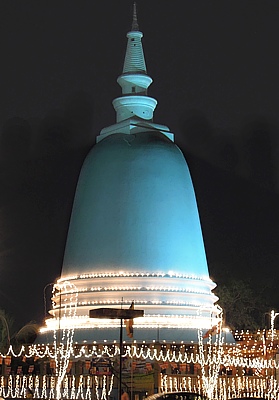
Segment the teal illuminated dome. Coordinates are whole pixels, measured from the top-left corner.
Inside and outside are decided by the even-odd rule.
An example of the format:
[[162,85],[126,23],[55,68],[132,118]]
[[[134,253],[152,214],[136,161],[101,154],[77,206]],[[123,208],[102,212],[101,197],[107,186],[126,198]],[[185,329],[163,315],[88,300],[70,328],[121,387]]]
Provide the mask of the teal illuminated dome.
[[179,148],[165,136],[155,130],[128,135],[119,133],[109,136],[92,148],[83,165],[79,180],[66,247],[62,277],[77,274],[97,273],[101,271],[116,273],[120,271],[156,274],[173,272],[189,276],[204,277],[208,275],[207,265],[196,203],[190,175],[184,158]]
[[[118,79],[123,94],[112,102],[117,115],[117,123],[104,129],[97,138],[97,144],[91,149],[84,162],[77,186],[67,240],[61,276],[57,284],[58,290],[54,296],[54,305],[51,313],[55,318],[48,320],[45,331],[53,329],[61,314],[62,306],[69,300],[69,293],[73,291],[78,294],[76,316],[58,322],[76,327],[75,338],[79,336],[79,328],[83,330],[83,338],[96,340],[117,339],[119,334],[119,320],[89,319],[89,310],[95,308],[128,306],[134,301],[135,307],[144,310],[144,317],[135,319],[135,339],[155,340],[160,330],[160,337],[165,340],[174,340],[198,328],[209,329],[212,325],[212,318],[218,317],[219,310],[215,303],[218,299],[211,291],[216,285],[210,280],[195,195],[188,167],[183,154],[173,141],[173,135],[167,127],[153,122],[153,114],[157,101],[147,95],[147,89],[153,80],[147,75],[141,40],[142,34],[138,29],[135,12],[132,29],[127,35],[128,42],[122,75]],[[65,282],[72,285],[70,291],[62,287]],[[97,328],[89,333],[85,328]]]

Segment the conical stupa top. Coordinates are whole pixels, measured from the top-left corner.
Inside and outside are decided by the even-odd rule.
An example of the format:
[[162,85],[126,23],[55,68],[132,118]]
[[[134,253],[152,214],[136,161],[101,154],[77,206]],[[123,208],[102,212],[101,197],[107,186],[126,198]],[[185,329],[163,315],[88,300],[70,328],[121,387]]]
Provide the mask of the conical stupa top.
[[117,123],[131,117],[135,116],[146,120],[152,120],[153,116],[153,112],[156,106],[157,101],[147,95],[147,89],[152,82],[152,79],[147,73],[144,55],[141,39],[143,37],[143,33],[139,31],[137,19],[136,5],[134,2],[132,28],[127,34],[128,39],[123,69],[122,73],[117,80],[122,89],[122,96],[114,99],[113,104],[117,114]]
[[146,67],[144,55],[142,45],[141,38],[143,37],[143,33],[139,31],[138,21],[137,20],[136,3],[134,3],[133,14],[132,28],[130,32],[128,32],[127,36],[128,40],[123,70],[123,74],[128,73],[146,73]]

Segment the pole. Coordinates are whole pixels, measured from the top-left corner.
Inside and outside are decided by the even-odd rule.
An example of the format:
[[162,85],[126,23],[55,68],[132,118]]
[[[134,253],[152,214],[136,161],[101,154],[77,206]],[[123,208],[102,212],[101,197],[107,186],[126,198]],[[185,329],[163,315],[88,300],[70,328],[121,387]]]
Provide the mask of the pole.
[[[132,354],[132,358],[131,369],[131,399],[133,399],[133,389],[134,385],[133,380],[133,358],[134,360],[133,356],[133,352]],[[132,343],[131,346],[132,348]]]
[[123,345],[123,320],[121,317],[120,322],[120,358],[119,375],[119,400],[121,400],[122,390],[122,363]]
[[58,328],[57,343],[58,341],[57,356],[56,375],[56,393],[57,399],[60,399],[61,397],[61,386],[60,384],[58,385],[60,377],[61,369],[61,364],[60,366],[62,356],[61,351],[62,351],[61,340],[61,331],[60,333],[61,325],[60,327],[61,319],[61,285],[59,285],[59,307],[58,324]]
[[89,317],[91,318],[120,319],[120,336],[119,353],[120,357],[119,370],[119,400],[121,400],[122,390],[122,367],[123,345],[123,320],[132,319],[139,317],[144,317],[144,310],[135,310],[132,308],[126,309],[122,309],[122,303],[121,305],[121,309],[103,308],[94,309],[89,311]]

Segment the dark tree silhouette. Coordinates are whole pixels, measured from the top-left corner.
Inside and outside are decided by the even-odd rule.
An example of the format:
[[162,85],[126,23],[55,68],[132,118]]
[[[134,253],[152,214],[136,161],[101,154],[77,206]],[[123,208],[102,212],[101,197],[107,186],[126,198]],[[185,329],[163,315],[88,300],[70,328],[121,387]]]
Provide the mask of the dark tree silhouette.
[[233,279],[222,284],[215,289],[215,293],[219,298],[218,304],[223,308],[225,320],[225,324],[234,330],[248,330],[255,331],[260,328],[263,328],[263,316],[267,310],[267,306],[261,292],[258,291],[253,288],[248,281]]

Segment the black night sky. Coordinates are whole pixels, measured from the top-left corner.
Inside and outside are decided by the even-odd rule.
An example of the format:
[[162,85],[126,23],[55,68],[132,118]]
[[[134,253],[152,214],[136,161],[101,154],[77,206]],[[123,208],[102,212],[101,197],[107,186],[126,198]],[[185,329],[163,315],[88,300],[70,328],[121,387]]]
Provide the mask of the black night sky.
[[[154,81],[148,93],[159,101],[153,121],[169,126],[187,159],[195,187],[211,277],[217,284],[232,276],[248,278],[256,288],[266,287],[270,302],[278,311],[279,253],[279,77],[278,29],[279,5],[278,0],[185,0],[138,0],[138,17],[140,29],[144,34],[143,43],[148,71]],[[15,318],[18,326],[33,320],[41,322],[44,315],[44,287],[59,277],[76,182],[82,162],[101,129],[115,122],[115,113],[110,102],[121,93],[116,80],[121,73],[126,46],[126,34],[132,25],[132,0],[107,1],[77,0],[0,0],[0,6],[1,99],[0,116],[0,307]]]

